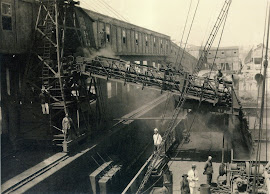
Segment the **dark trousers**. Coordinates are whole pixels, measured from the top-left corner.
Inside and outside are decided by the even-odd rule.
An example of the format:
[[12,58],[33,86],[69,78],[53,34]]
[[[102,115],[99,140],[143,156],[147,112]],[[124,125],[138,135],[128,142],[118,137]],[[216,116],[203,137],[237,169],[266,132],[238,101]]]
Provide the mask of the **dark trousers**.
[[207,184],[211,185],[212,179],[212,174],[207,174]]

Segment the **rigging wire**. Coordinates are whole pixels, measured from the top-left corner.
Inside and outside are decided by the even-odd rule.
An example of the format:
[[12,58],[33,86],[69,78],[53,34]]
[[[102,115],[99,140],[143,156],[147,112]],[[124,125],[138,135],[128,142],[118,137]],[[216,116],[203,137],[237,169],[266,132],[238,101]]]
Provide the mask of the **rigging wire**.
[[91,5],[88,0],[84,0],[86,1],[82,1],[86,4],[87,4],[88,9],[92,10],[92,9],[99,13],[104,14],[106,14],[121,20],[123,19],[114,13],[109,9],[105,6],[96,0],[92,0],[92,1]]
[[164,110],[162,114],[162,117],[161,122],[163,126],[164,124],[164,119],[166,115],[168,107],[169,101],[170,97],[171,99],[171,94],[173,93],[169,92],[168,91],[166,102],[165,100],[165,105],[163,110]]
[[[177,57],[176,58],[175,65],[177,64],[178,58],[180,53],[182,42],[184,35],[187,23],[189,16],[190,11],[192,3],[192,0],[190,0],[189,8],[188,11],[184,27],[182,34],[182,35],[179,48],[178,49]],[[167,99],[165,104],[164,111],[162,117],[162,123],[164,123],[164,119],[167,111],[167,107],[169,99],[167,95]],[[169,93],[168,94],[169,96]],[[170,96],[171,98],[171,95]]]
[[[262,126],[262,122],[264,111],[264,107],[265,89],[265,83],[267,70],[268,62],[268,49],[269,39],[270,21],[270,14],[268,14],[268,20],[267,33],[266,48],[264,64],[264,73],[263,77],[264,77],[263,81],[262,94],[262,98],[260,114],[259,131],[259,139],[256,156],[255,171],[254,179],[253,184],[253,193],[257,192],[256,184],[256,180],[258,172],[258,160],[260,165],[259,151],[260,153],[261,151],[261,144]],[[270,5],[268,8],[270,13]]]
[[108,9],[112,9],[111,10],[122,18],[121,21],[122,19],[125,20],[127,22],[129,22],[125,17],[118,12],[107,3],[103,0],[99,0],[97,1],[103,2],[104,5],[108,7],[110,8]]
[[202,47],[205,43],[204,44],[207,34],[209,34],[211,29],[210,27],[210,23],[214,22],[213,21],[214,16],[215,14],[214,15],[214,10],[219,10],[218,9],[219,6],[218,1],[215,2],[217,2],[216,7],[215,9],[212,9],[210,16],[210,19],[209,17],[208,22],[205,33],[204,32],[203,40],[201,44],[201,49]]
[[[193,124],[195,120],[196,115],[199,115],[197,114],[196,114],[199,109],[201,105],[202,100],[200,100],[199,104],[196,111],[195,111],[192,123],[191,123],[190,127],[187,131],[188,134],[191,131]],[[160,176],[152,185],[143,192],[141,193],[143,194],[145,193],[155,185],[163,176]],[[169,169],[172,164],[173,164],[173,160],[164,171],[163,173],[166,173]],[[184,142],[184,138],[181,143],[178,147],[178,148],[181,148],[184,144],[185,140]],[[178,149],[177,154],[176,152],[175,157],[179,154],[180,150],[181,149]],[[201,97],[202,99],[203,94],[202,92]],[[178,105],[180,104],[180,100],[178,104]]]
[[[262,59],[260,69],[260,75],[262,71],[263,60],[264,54],[264,48],[265,36],[267,21],[268,12],[268,8],[269,4],[268,5],[268,0],[266,0],[267,2],[266,10],[265,11],[265,15],[264,30],[262,46]],[[254,123],[253,133],[255,134],[256,130],[256,128],[259,116],[259,97],[261,84],[259,85],[258,86],[257,96],[256,105],[256,117]],[[249,171],[251,171],[252,166],[254,162],[254,160],[253,162],[251,157],[249,161],[251,165],[250,166]],[[252,149],[250,155],[252,156],[255,150]],[[267,148],[266,146],[266,150],[267,152]],[[267,140],[266,143],[267,145]],[[258,145],[259,147],[259,142]],[[267,104],[267,101],[266,102]],[[255,162],[256,164],[256,161]]]
[[83,1],[82,2],[84,3],[81,3],[86,5],[86,9],[93,10],[94,10],[99,13],[100,12],[97,8],[95,4],[92,3],[91,5],[87,0]]
[[197,12],[197,10],[200,0],[198,0],[197,3],[193,17],[191,23],[190,27],[186,40],[184,48],[182,54],[180,61],[180,65],[181,64],[184,54],[186,47],[189,37],[193,24],[195,16]]
[[268,81],[266,76],[265,80],[266,78],[266,100],[265,98],[266,104],[265,102],[266,109],[265,107],[266,113],[265,112],[266,118],[266,160],[264,161],[268,161],[268,105],[267,103],[268,99],[267,101],[268,97],[268,89],[267,91],[268,87]]
[[[260,136],[259,141],[259,165],[260,167],[261,155],[261,144],[262,132],[262,128],[261,130],[259,129]],[[263,55],[264,49],[265,33],[265,29],[264,31],[263,43],[262,52],[262,60],[261,64],[260,73],[261,74],[263,62]],[[261,119],[263,120],[260,121],[263,126],[264,119],[263,114]],[[267,70],[264,78],[263,78],[264,80],[265,82],[267,77]],[[267,9],[266,10],[265,26],[266,29],[266,23],[267,13]],[[267,105],[267,88],[265,88],[266,92],[266,103]],[[266,49],[265,54],[266,56],[268,51]],[[268,8],[268,2],[267,0],[267,4],[266,9],[267,7]],[[266,118],[266,123],[267,121],[267,116]],[[266,82],[266,86],[267,86],[267,82]],[[265,100],[265,99],[261,99],[264,100]],[[267,107],[266,110],[267,112]],[[266,143],[267,145],[267,140]],[[267,60],[266,58],[265,60]],[[269,8],[270,9],[270,6]],[[259,90],[258,91],[259,93]],[[266,149],[267,151],[267,148]]]
[[[203,92],[204,91],[202,91],[200,99],[199,104],[196,111],[194,112],[194,116],[190,126],[188,130],[187,129],[187,133],[190,133],[191,130],[195,120],[198,115],[198,113],[197,113],[200,108],[202,102]],[[228,10],[227,10],[224,21],[223,26],[220,37],[217,50],[218,50],[223,34],[225,26],[226,21],[228,14]],[[145,193],[155,185],[162,177],[161,175],[154,183],[143,192],[141,193],[143,194]],[[169,170],[170,166],[173,164],[173,160],[168,167],[164,170],[164,174],[165,173]],[[184,140],[182,140],[182,143],[177,147],[180,148],[184,145]],[[175,155],[175,157],[179,154],[180,150],[179,148],[177,152]]]
[[[258,156],[259,160],[259,164],[260,166],[261,156],[261,143],[262,133],[262,129],[259,128],[259,134],[258,149],[258,153],[256,153],[260,156]],[[263,115],[261,115],[262,119],[261,117],[260,125],[263,125],[264,118]],[[265,37],[263,38],[263,42],[262,55],[264,50],[264,45]],[[261,66],[260,73],[261,75],[263,60],[263,54],[262,57],[262,61]],[[266,30],[266,24],[267,12],[267,8],[266,10],[265,26],[265,28]],[[270,7],[268,5],[269,5],[267,0],[267,6],[268,10]],[[263,78],[265,82],[266,79],[266,76]],[[265,57],[267,54],[267,50],[265,53]],[[262,99],[260,99],[263,101],[266,99]],[[264,37],[265,35],[265,30],[264,31]],[[261,89],[265,90],[264,88]],[[266,58],[265,60],[267,60]],[[261,97],[263,98],[263,96]]]
[[[178,51],[175,64],[177,64],[178,59],[180,52],[183,39],[186,27],[189,16],[190,11],[192,3],[192,0],[190,0],[190,3],[187,15],[184,27],[182,34],[181,40],[180,43],[178,50]],[[182,52],[184,52],[183,50]]]
[[208,80],[213,70],[214,65],[217,57],[217,55],[220,45],[224,30],[228,14],[228,9],[225,16],[225,17],[223,26],[220,37],[218,44],[218,46],[216,50],[215,56],[210,70],[210,74],[207,76],[207,80]]
[[[264,49],[265,35],[267,22],[268,8],[268,0],[267,1],[266,11],[265,15],[264,30],[263,38],[262,49],[262,57],[260,69],[260,75],[262,72],[263,61],[264,55]],[[261,85],[262,84],[258,85],[257,97],[256,106],[256,117],[254,123],[254,131],[255,133],[256,124],[257,126],[257,121],[259,117],[259,97]]]
[[114,16],[118,18],[119,18],[119,17],[110,11],[107,7],[102,4],[97,0],[92,0],[96,2],[94,3],[99,6],[104,12],[105,13],[114,17]]
[[90,8],[95,11],[98,12],[98,10],[94,8],[94,7],[89,5],[87,2],[88,1],[83,1],[87,6],[89,10]]
[[[161,146],[163,146],[165,141],[166,141],[167,136],[169,135],[174,128],[175,123],[179,115],[180,111],[180,110],[185,102],[186,98],[186,95],[189,90],[188,88],[191,87],[191,82],[189,82],[188,86],[184,87],[184,91],[182,92],[182,96],[177,105],[172,116],[172,119],[167,130],[166,129],[165,137],[162,141]],[[225,16],[227,16],[224,13],[224,9],[228,10],[230,6],[231,2],[230,0],[229,3],[226,1],[223,6],[219,16],[221,15],[221,18],[218,18],[217,22],[215,22],[219,24],[216,27],[216,23],[212,31],[214,31],[214,34],[211,33],[209,38],[211,41],[209,44],[205,45],[205,49],[208,45],[208,49],[210,47],[216,36],[216,34],[218,30],[222,23],[223,22],[225,22],[224,17]],[[141,191],[144,187],[146,182],[148,179],[150,175],[149,173],[151,173],[153,168],[156,163],[156,159],[155,161],[154,159],[150,167],[147,171],[145,175],[143,180],[140,185],[139,188],[136,193],[141,193]],[[189,36],[197,9],[198,8],[199,0],[198,1],[195,12],[193,18],[188,35],[187,39],[187,41]],[[200,103],[198,107],[199,108],[202,101],[204,87],[202,88],[201,97],[199,103]],[[201,66],[198,61],[199,66],[197,67],[197,71],[199,70]],[[159,148],[157,152],[158,153],[157,157],[159,154],[159,153],[161,150],[161,148]],[[192,123],[189,130],[190,130],[193,124],[194,123]]]
[[88,1],[84,1],[85,5],[86,3],[88,7],[88,9],[92,10],[93,8],[96,12],[111,15],[105,10],[104,12],[104,9],[98,4],[94,3],[94,2],[90,4]]
[[[178,58],[180,53],[182,41],[183,39],[186,27],[189,16],[190,11],[192,3],[192,0],[190,2],[188,11],[184,27],[182,34],[182,35],[179,48],[178,47],[178,51],[176,59],[175,64],[177,64]],[[164,120],[167,110],[167,106],[168,102],[167,103],[168,99],[168,95],[167,97],[166,103],[165,105],[164,112],[162,116],[162,122],[163,124]]]

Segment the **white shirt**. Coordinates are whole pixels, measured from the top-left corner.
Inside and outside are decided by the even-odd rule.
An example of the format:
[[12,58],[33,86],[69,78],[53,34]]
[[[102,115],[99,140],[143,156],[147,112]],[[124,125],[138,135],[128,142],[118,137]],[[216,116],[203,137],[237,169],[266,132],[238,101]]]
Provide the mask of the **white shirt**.
[[192,169],[188,171],[188,176],[187,178],[189,182],[189,186],[192,187],[198,187],[198,179],[199,181],[198,175],[198,171],[196,170],[193,171]]
[[154,134],[153,137],[154,145],[156,145],[156,146],[161,144],[162,140],[162,138],[160,134],[158,133],[156,134]]

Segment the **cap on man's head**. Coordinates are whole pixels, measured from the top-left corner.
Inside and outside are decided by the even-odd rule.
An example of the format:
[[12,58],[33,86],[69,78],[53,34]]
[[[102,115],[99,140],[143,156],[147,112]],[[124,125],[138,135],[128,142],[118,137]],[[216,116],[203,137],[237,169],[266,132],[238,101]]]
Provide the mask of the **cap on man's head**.
[[154,132],[158,132],[158,129],[156,128],[155,127]]
[[211,160],[213,158],[210,156],[208,156],[208,159]]
[[195,167],[196,169],[196,165],[194,164],[192,164],[192,168],[194,168]]

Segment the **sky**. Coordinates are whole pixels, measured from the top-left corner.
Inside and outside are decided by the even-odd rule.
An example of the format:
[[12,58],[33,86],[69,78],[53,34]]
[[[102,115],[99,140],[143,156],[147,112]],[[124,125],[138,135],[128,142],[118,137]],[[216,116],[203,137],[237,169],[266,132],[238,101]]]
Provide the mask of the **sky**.
[[[195,9],[198,0],[115,0],[80,0],[81,6],[88,9],[112,16],[119,19],[125,20],[133,24],[141,26],[170,36],[173,41],[180,43],[190,3],[191,2],[191,8],[186,29],[184,34],[182,43],[185,43]],[[225,28],[220,46],[244,46],[257,45],[263,41],[264,28],[266,13],[267,0],[232,0]],[[199,3],[187,44],[200,46],[205,43],[210,34],[210,32],[224,3],[224,0],[199,0]],[[217,39],[212,46],[217,46],[219,37]]]

